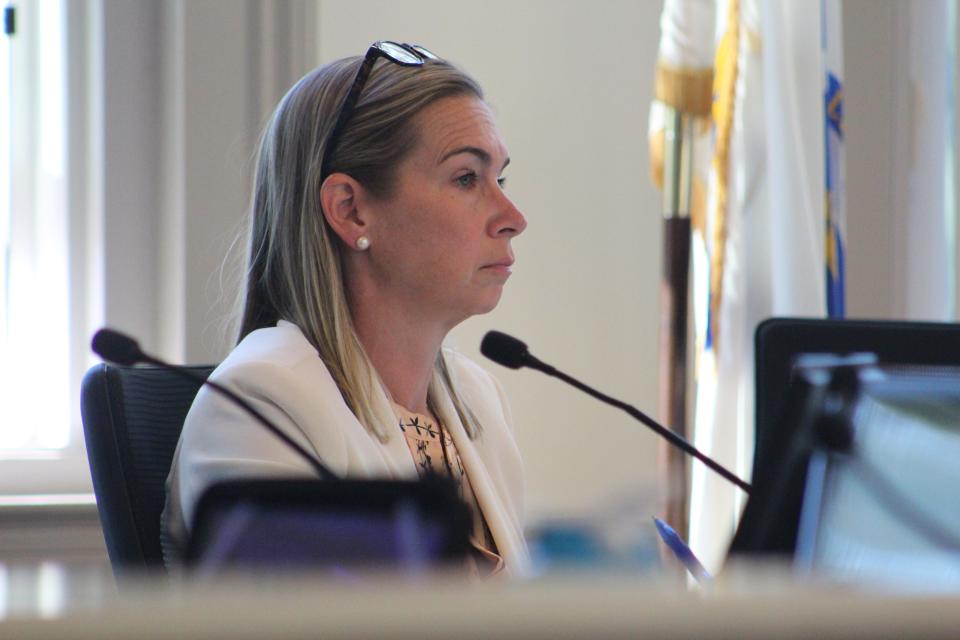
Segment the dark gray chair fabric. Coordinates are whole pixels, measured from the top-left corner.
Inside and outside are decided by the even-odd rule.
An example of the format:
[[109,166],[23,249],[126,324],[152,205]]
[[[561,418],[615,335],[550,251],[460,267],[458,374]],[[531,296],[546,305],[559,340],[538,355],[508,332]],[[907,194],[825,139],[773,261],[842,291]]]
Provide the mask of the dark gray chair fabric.
[[[160,538],[160,519],[165,501],[165,483],[186,415],[201,385],[158,367],[128,367],[99,364],[92,367],[84,377],[81,392],[81,412],[85,439],[99,515],[111,564],[116,574],[148,570],[164,570]],[[205,378],[214,370],[212,366],[185,367]]]

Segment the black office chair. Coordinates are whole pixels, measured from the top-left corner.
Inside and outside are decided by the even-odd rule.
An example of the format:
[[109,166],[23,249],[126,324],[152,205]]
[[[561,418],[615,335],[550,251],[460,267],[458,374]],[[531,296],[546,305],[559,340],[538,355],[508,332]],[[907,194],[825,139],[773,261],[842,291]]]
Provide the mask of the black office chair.
[[[83,379],[81,393],[81,410],[85,441],[101,523],[111,564],[116,574],[147,570],[164,570],[160,539],[160,519],[165,501],[165,483],[186,415],[200,386],[169,371],[154,367],[129,367],[99,364],[91,368]],[[213,371],[213,366],[186,367],[206,378]]]

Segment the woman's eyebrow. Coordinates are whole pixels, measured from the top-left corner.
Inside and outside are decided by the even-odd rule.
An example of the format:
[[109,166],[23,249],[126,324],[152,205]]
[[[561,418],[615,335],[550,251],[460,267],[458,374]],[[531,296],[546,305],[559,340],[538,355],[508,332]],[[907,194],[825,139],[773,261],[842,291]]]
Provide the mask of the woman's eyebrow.
[[[456,148],[444,154],[439,160],[437,164],[441,164],[453,156],[463,153],[468,153],[474,155],[485,165],[489,165],[492,161],[491,156],[485,149],[469,145]],[[501,172],[510,162],[510,158],[507,157],[501,168]]]

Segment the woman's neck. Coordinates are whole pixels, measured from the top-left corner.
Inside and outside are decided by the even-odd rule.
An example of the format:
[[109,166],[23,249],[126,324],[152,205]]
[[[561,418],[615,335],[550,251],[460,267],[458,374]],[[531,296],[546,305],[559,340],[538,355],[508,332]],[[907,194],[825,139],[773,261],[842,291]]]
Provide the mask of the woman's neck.
[[[355,329],[367,355],[394,401],[412,412],[428,414],[427,396],[437,357],[447,332],[445,328],[426,323],[414,314],[407,314],[385,305],[370,310],[361,303],[351,305]],[[390,309],[388,314],[383,309]]]

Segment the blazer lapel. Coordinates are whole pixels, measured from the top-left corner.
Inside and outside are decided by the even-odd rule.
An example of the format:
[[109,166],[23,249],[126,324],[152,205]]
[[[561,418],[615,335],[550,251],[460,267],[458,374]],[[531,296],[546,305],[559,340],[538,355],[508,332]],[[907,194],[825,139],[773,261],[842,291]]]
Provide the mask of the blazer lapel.
[[466,432],[451,401],[446,393],[441,392],[434,395],[438,400],[439,418],[450,434],[458,451],[475,497],[500,553],[505,560],[507,570],[514,574],[523,574],[529,565],[529,557],[523,535],[519,529],[519,525],[495,488],[486,467],[477,448]]

